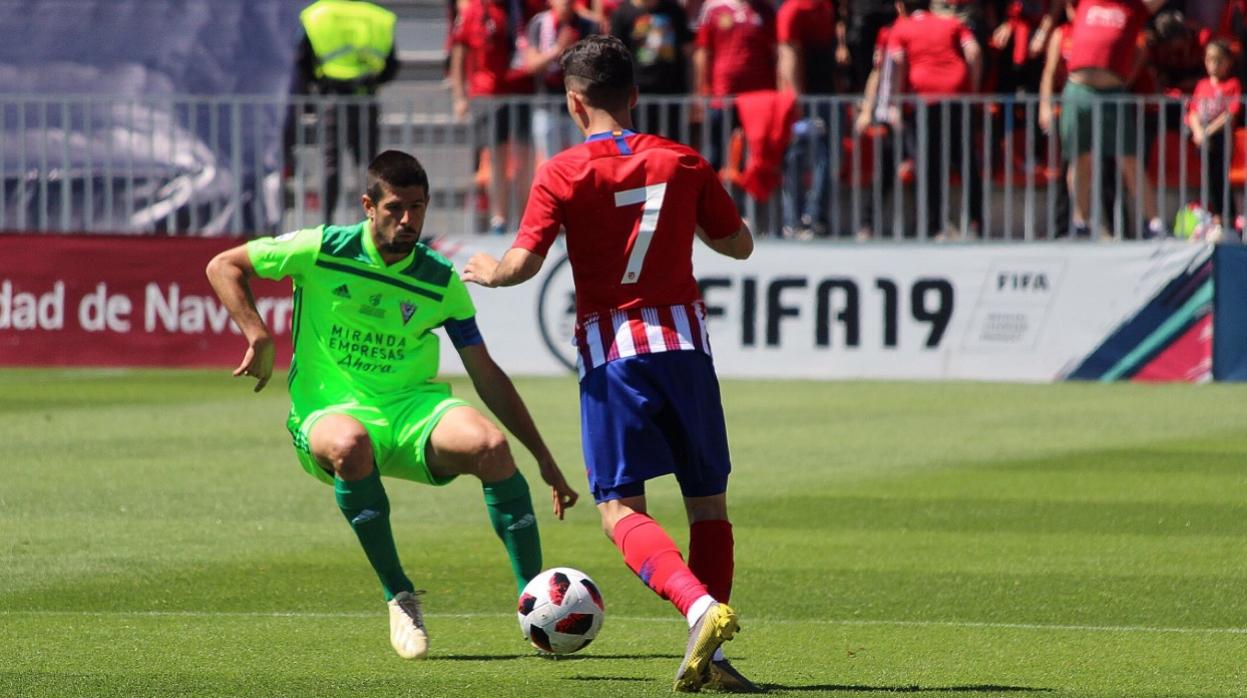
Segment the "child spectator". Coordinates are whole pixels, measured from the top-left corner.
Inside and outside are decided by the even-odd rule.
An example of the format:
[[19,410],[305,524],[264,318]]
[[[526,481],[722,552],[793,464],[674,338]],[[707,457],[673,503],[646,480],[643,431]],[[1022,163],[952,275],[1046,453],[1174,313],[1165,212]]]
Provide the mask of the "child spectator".
[[1241,106],[1242,88],[1238,79],[1232,76],[1233,60],[1229,45],[1220,39],[1210,42],[1205,52],[1204,62],[1208,77],[1197,83],[1190,103],[1187,121],[1194,145],[1202,147],[1204,203],[1212,215],[1214,224],[1221,225],[1225,213],[1232,219],[1235,208],[1232,196],[1226,196],[1229,187],[1227,167],[1232,155],[1234,126]]

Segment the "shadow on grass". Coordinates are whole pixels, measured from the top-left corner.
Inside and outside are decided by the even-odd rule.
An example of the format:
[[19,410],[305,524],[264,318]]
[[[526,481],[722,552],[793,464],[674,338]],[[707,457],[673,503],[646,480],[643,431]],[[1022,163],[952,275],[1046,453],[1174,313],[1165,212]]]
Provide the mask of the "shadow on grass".
[[831,691],[897,693],[987,693],[991,694],[1002,693],[1052,692],[1052,688],[1043,688],[997,685],[927,686],[914,685],[898,686],[839,685],[831,684],[795,685],[785,685],[762,682],[761,687],[768,691],[817,692]]
[[591,681],[612,682],[638,682],[647,683],[654,680],[649,678],[635,677],[611,676],[575,676],[573,677],[567,677],[571,680],[591,682]]
[[654,653],[650,654],[639,653],[633,654],[597,654],[575,655],[552,655],[531,653],[521,654],[458,654],[434,656],[429,656],[428,661],[488,661],[538,658],[556,662],[578,662],[598,660],[672,659],[677,660],[681,659],[683,655]]

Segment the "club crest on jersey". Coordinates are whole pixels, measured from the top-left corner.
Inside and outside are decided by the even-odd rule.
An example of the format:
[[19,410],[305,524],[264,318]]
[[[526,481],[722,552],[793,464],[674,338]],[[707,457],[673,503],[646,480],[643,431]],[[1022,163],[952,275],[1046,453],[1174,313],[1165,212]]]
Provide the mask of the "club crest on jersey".
[[347,284],[342,284],[334,289],[332,292],[335,296],[338,296],[343,298],[350,299],[351,295]]
[[408,301],[401,301],[400,306],[403,324],[406,325],[414,315],[416,308],[415,304]]

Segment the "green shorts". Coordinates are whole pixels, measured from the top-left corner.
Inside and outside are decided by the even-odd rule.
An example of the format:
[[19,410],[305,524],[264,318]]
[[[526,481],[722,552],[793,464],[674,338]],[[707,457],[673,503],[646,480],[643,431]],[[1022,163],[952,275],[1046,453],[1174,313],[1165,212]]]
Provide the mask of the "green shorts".
[[1106,157],[1135,156],[1138,150],[1138,107],[1129,103],[1129,93],[1122,89],[1099,90],[1067,80],[1062,93],[1059,131],[1066,159],[1092,152],[1094,142],[1095,116],[1098,108],[1100,118],[1098,126],[1100,155]]
[[429,471],[426,456],[426,446],[432,432],[444,414],[450,409],[468,403],[452,396],[448,384],[430,384],[427,388],[398,400],[369,405],[352,402],[313,408],[293,402],[287,425],[293,440],[299,463],[309,474],[328,484],[333,484],[333,476],[320,467],[310,452],[309,441],[311,429],[320,418],[329,414],[340,414],[354,418],[362,424],[369,435],[378,469],[382,476],[400,478],[437,486],[448,484],[454,477],[438,478]]

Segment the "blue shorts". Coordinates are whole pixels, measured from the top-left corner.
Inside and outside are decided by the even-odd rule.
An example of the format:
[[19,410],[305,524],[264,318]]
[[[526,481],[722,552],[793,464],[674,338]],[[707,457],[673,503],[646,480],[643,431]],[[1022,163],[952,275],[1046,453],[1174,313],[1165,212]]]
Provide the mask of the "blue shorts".
[[583,448],[590,487],[596,503],[644,494],[645,480],[674,473],[684,497],[711,496],[725,492],[731,467],[719,388],[711,358],[700,351],[673,351],[617,359],[589,371],[580,382]]

